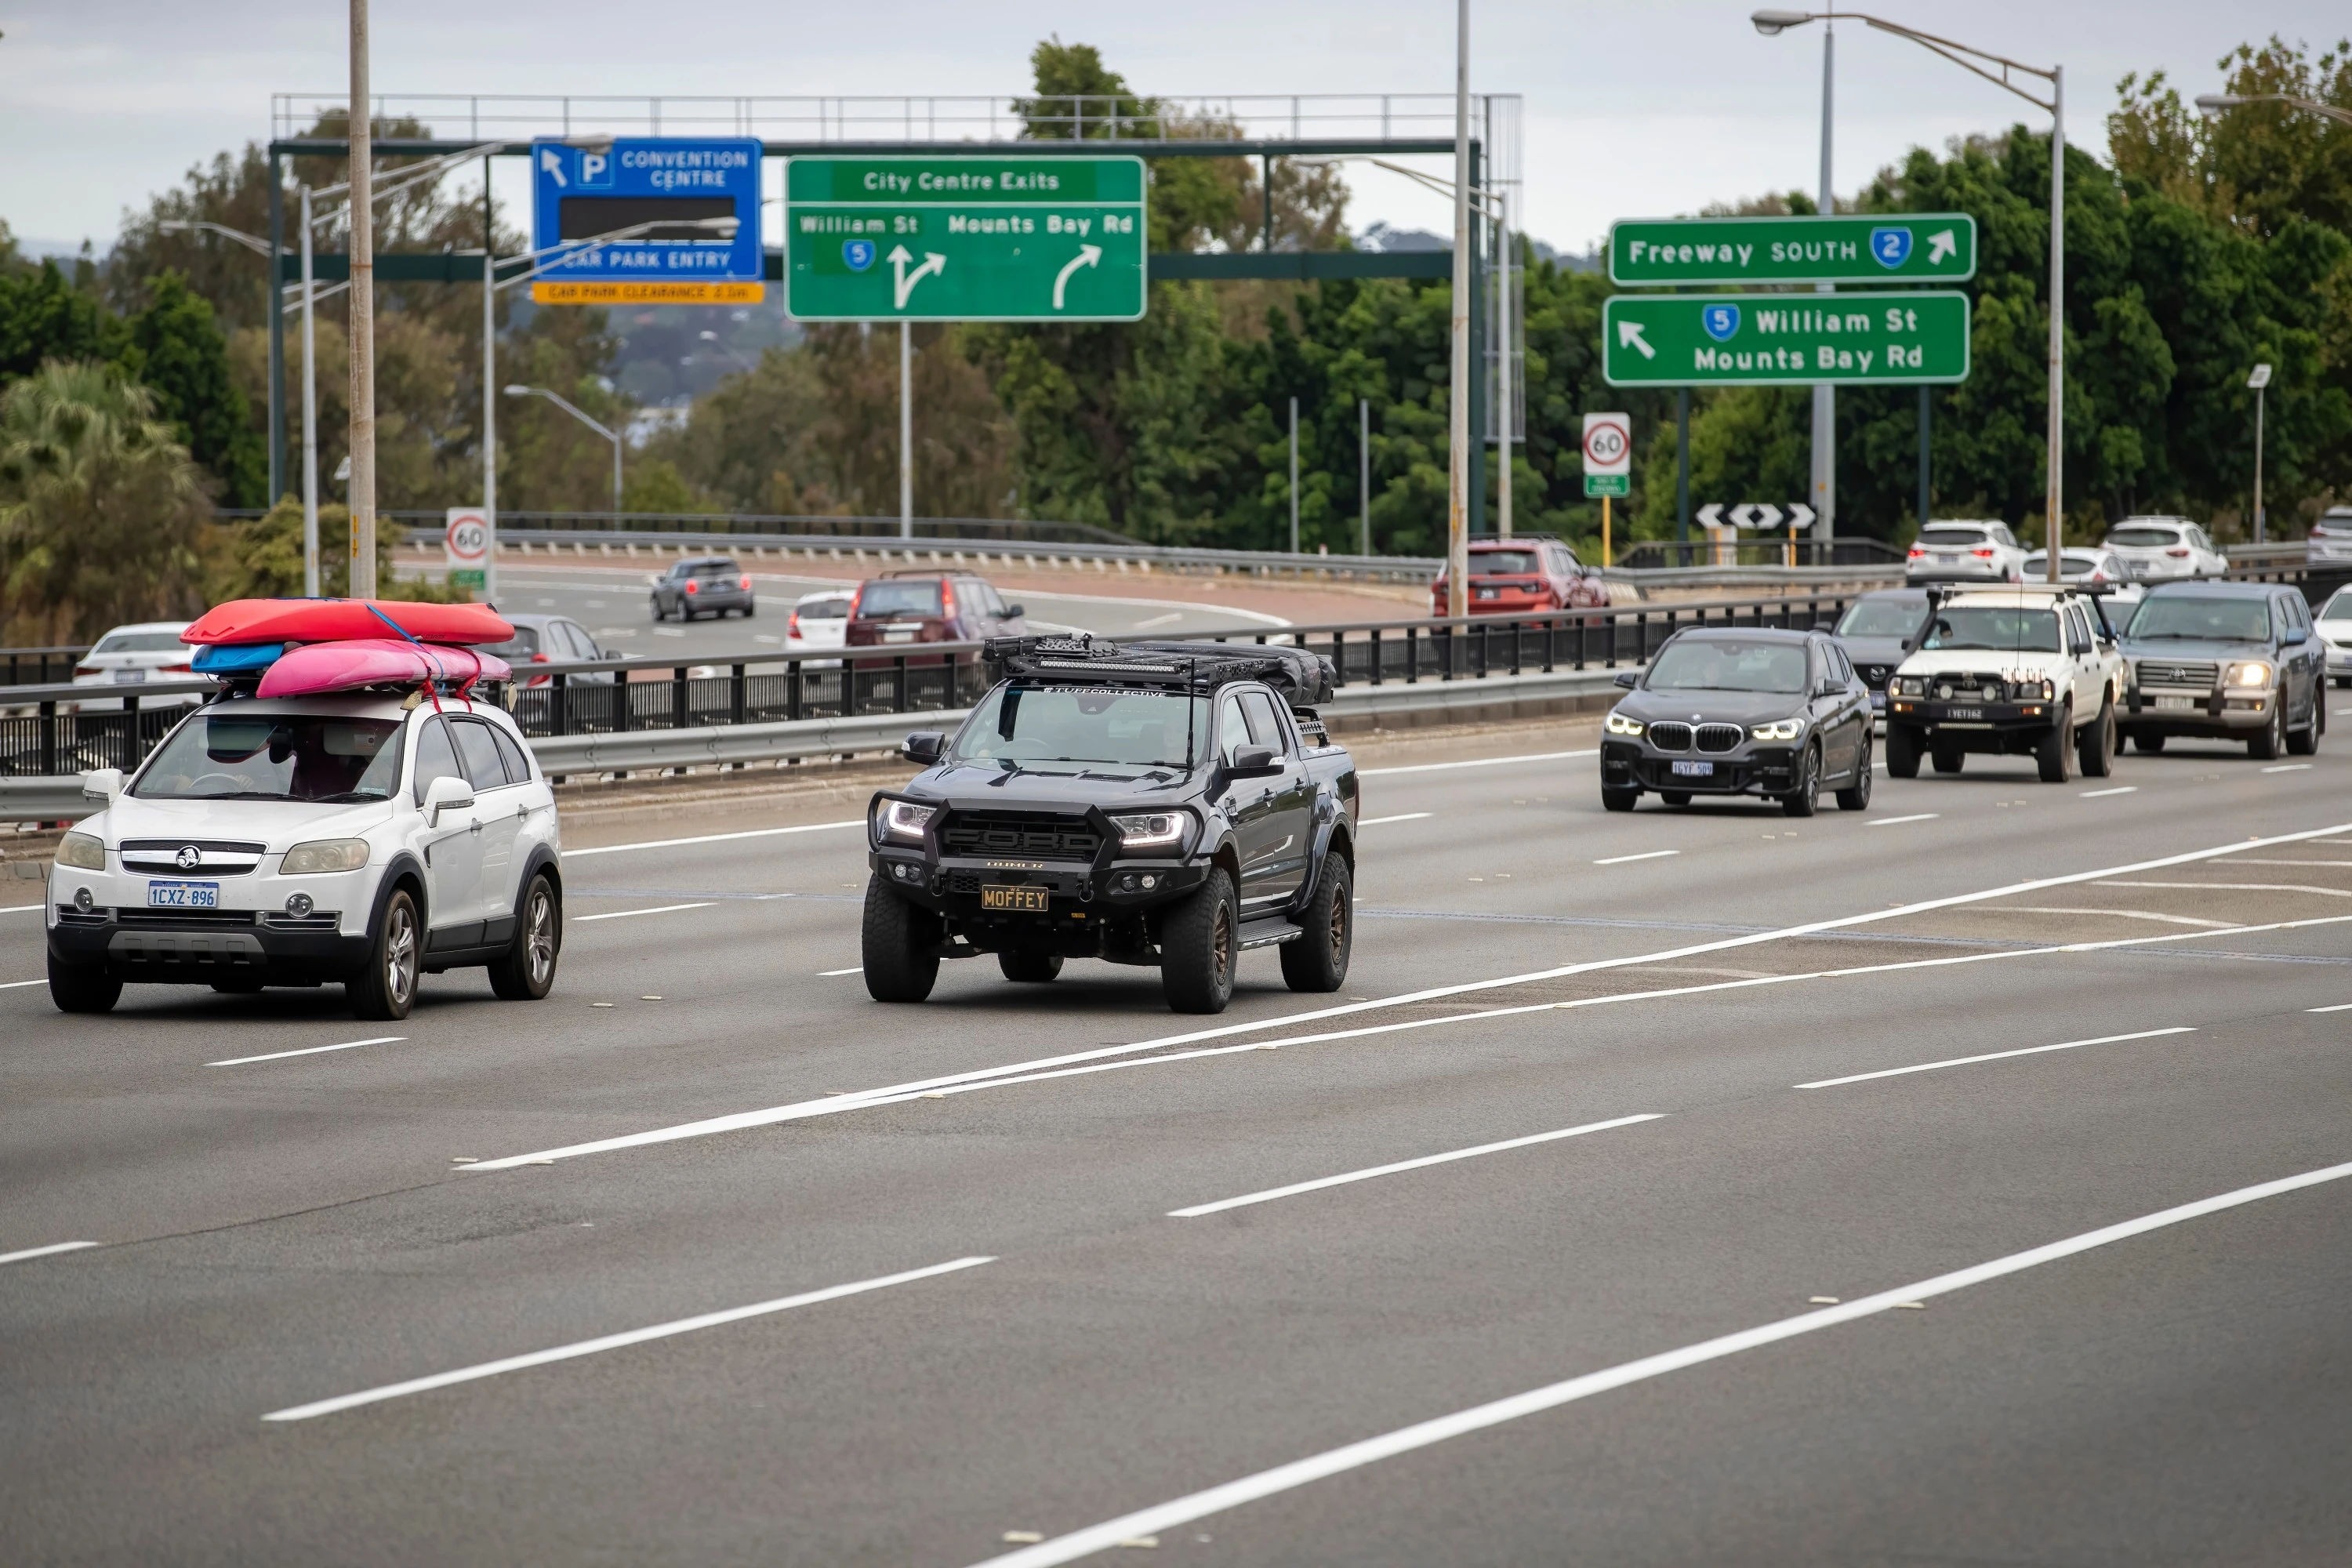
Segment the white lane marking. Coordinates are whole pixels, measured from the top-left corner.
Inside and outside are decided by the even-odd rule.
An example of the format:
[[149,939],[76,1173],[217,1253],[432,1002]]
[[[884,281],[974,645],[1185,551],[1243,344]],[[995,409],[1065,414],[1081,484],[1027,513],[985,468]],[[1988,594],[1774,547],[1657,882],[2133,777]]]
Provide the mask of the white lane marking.
[[2044,1046],[1977,1055],[1798,1084],[1792,1087],[1801,1089],[1821,1089],[2085,1047],[2198,1032],[2194,1026],[2174,1026],[2132,1033],[2088,1038]]
[[563,858],[569,859],[628,851],[740,840],[842,828],[864,826],[865,818],[792,826],[690,837],[564,850]]
[[29,905],[0,908],[0,914],[10,914],[39,911],[43,907],[40,903]]
[[1592,863],[1597,866],[1611,866],[1663,858],[1678,856],[1681,852],[1673,848],[1596,859]]
[[1137,623],[1132,629],[1138,631],[1151,629],[1173,624],[1182,619],[1181,612],[1171,613]]
[[838,977],[852,974],[862,973],[862,965],[825,972],[819,972],[819,977]]
[[1890,817],[1869,818],[1864,825],[1868,826],[1884,826],[1935,819],[1942,815],[1936,813],[1923,813]]
[[2278,773],[2293,771],[2304,771],[2311,769],[2315,764],[2305,763],[2266,766],[2260,770],[2263,774]]
[[2012,906],[2011,912],[2053,914],[2074,916],[2105,916],[2216,929],[2228,928],[2232,922],[2142,910],[2103,909],[2087,907],[2047,907]]
[[0,989],[20,988],[47,984],[45,978],[7,983],[0,983]]
[[[1367,1001],[965,1071],[863,1091],[846,1104],[887,1103],[887,1097],[1013,1076],[1111,1057],[1125,1056],[1459,995],[1607,970],[1654,963],[1844,929],[2095,880],[2116,874],[2187,864],[2347,831],[2352,825],[2339,825],[2194,850],[2147,861],[2042,879],[1664,950],[1558,966],[1551,969],[1429,988]],[[466,1168],[472,1173],[509,1169],[539,1160],[573,1157],[763,1126],[814,1114],[835,1114],[845,1107],[843,1098],[740,1112],[482,1163]],[[2166,936],[2022,952],[2087,951],[2096,947],[2177,940]],[[2249,931],[2324,923],[2333,920],[2289,922],[2231,929]]]
[[1271,627],[1290,627],[1293,622],[1282,616],[1222,604],[1112,595],[1089,595],[1039,590],[1020,590],[1021,597],[1108,605],[1156,607],[1184,611],[1213,612]]
[[2352,1003],[2305,1009],[2311,1013],[2331,1013],[2348,1010],[2352,1010]]
[[1404,765],[1359,770],[1359,776],[1385,776],[1578,758],[1597,755],[1597,749],[1580,750],[1468,760],[1436,763]]
[[2306,866],[2326,868],[2352,868],[2352,861],[2343,860],[2303,860],[2251,858],[2237,863],[2267,866]]
[[1662,1113],[1640,1113],[1602,1121],[1529,1135],[1316,1179],[1168,1212],[1170,1217],[1195,1217],[1374,1178],[1662,1119]]
[[2307,885],[2255,883],[2230,884],[2178,882],[2105,880],[2094,885],[2102,886],[2175,889],[2286,891],[2341,898],[2352,898],[2352,890]]
[[601,921],[714,907],[711,901],[684,903],[572,917],[573,923],[586,923]]
[[2118,786],[2081,793],[2080,798],[2092,799],[2106,797],[2137,792],[2138,786]]
[[224,1067],[339,1051],[369,1046],[404,1041],[407,1037],[383,1037],[324,1046],[213,1061],[204,1064],[210,1067]]
[[991,1257],[967,1257],[957,1260],[625,1331],[410,1380],[268,1413],[261,1418],[268,1422],[289,1422],[318,1417],[364,1405],[509,1373],[583,1356],[956,1272],[994,1261]]
[[2115,1224],[1911,1284],[1596,1371],[1340,1447],[1085,1528],[1025,1549],[998,1555],[974,1568],[1052,1568],[1115,1546],[1121,1541],[1163,1531],[1383,1460],[1663,1375],[1957,1291],[2239,1206],[2352,1176],[2352,1163],[2344,1163],[2239,1189]]
[[0,1254],[0,1266],[34,1258],[98,1247],[102,1244],[89,1241],[73,1240]]
[[1434,814],[1428,812],[1413,812],[1362,820],[1358,823],[1359,827],[1430,818]]

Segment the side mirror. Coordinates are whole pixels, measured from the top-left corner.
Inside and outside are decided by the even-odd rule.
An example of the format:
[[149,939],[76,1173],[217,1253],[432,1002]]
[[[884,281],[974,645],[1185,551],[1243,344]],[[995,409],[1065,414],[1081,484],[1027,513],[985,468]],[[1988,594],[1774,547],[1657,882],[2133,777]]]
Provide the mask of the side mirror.
[[1228,770],[1233,776],[1244,777],[1270,775],[1281,772],[1281,765],[1271,748],[1256,745],[1238,747]]
[[2302,626],[2289,626],[2285,631],[2282,640],[2284,645],[2291,646],[2299,645],[2307,641],[2308,634]]
[[123,788],[124,776],[121,769],[109,767],[91,770],[82,774],[81,794],[88,799],[110,801],[120,796]]
[[430,783],[422,805],[430,826],[437,827],[444,811],[469,809],[476,804],[473,788],[466,779],[451,775],[442,775]]
[[1025,618],[1025,605],[1016,604],[1007,605],[1004,611],[1004,618],[1013,619]]
[[935,764],[944,752],[945,736],[940,731],[916,731],[908,734],[904,742],[903,753],[909,760],[927,766]]
[[1614,686],[1631,690],[1638,686],[1638,672],[1631,670],[1618,671],[1614,678]]

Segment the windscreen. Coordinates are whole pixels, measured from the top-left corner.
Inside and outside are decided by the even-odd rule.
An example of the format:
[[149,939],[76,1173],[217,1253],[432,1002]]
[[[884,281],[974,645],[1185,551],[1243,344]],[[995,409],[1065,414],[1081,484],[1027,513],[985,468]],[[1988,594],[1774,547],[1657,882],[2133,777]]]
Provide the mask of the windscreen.
[[803,600],[795,608],[795,613],[803,619],[828,620],[846,618],[848,612],[849,600],[837,596]]
[[2315,618],[2323,621],[2335,622],[2352,622],[2352,589],[2344,589],[2337,592],[2322,606]]
[[2270,635],[2270,616],[2266,601],[2256,599],[2159,595],[2145,600],[2134,616],[2125,635],[2135,640],[2266,641]]
[[90,650],[94,654],[184,652],[188,647],[176,633],[163,632],[115,633],[105,637]]
[[2051,608],[2001,605],[1946,606],[1938,613],[1923,647],[1931,650],[1982,650],[2010,652],[2056,652],[2061,649],[2059,617]]
[[2179,532],[2172,528],[2154,527],[2120,527],[2110,531],[2105,542],[2108,545],[2136,548],[2166,548],[2180,543]]
[[934,580],[883,580],[866,583],[860,591],[856,614],[863,618],[883,618],[899,616],[940,616],[943,613],[940,581]]
[[510,662],[518,660],[527,661],[540,650],[540,634],[535,627],[518,626],[512,637],[504,642],[486,645],[474,645],[478,651],[499,657]]
[[1835,628],[1838,636],[1860,637],[1908,637],[1924,625],[1927,609],[1923,600],[1862,600],[1849,608]]
[[732,560],[715,560],[694,563],[691,567],[692,575],[703,579],[719,579],[733,578],[740,575],[740,567]]
[[387,799],[398,783],[400,721],[281,713],[198,715],[175,731],[142,773],[133,794],[140,798],[277,800],[309,802],[353,802]]
[[1652,689],[1664,689],[1783,693],[1800,693],[1807,689],[1807,658],[1801,645],[1685,637],[1668,645],[1653,663],[1645,686]]
[[1938,525],[1921,531],[1916,542],[1925,547],[1947,549],[1970,547],[1986,542],[1987,535],[1983,529],[1969,527],[1955,528]]
[[1541,569],[1538,552],[1530,550],[1491,550],[1473,552],[1468,554],[1468,571],[1473,577],[1538,574]]
[[1002,685],[982,700],[955,739],[951,761],[1031,768],[1066,763],[1178,768],[1202,763],[1207,753],[1210,728],[1208,699],[1162,691],[1033,685],[1015,682]]

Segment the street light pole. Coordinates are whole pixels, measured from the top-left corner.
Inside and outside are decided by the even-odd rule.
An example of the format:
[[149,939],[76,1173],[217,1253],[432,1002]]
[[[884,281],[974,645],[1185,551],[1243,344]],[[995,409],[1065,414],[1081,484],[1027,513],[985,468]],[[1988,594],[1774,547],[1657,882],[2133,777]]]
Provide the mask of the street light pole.
[[1466,499],[1470,452],[1469,299],[1471,281],[1468,58],[1470,33],[1469,0],[1457,0],[1457,53],[1454,187],[1453,274],[1451,316],[1447,563],[1447,616],[1458,619],[1466,614],[1467,533]]
[[[1835,532],[1835,385],[1822,382],[1812,386],[1811,477],[1811,505],[1816,516],[1816,538],[1831,538]],[[1824,22],[1818,210],[1823,216],[1833,215],[1832,153],[1833,103],[1833,23]],[[1834,284],[1816,284],[1816,293],[1834,293]]]
[[302,305],[303,404],[303,514],[304,596],[319,598],[322,592],[319,539],[317,405],[315,366],[314,238],[312,222],[312,193],[308,184],[299,187]]
[[2272,374],[2272,365],[2265,363],[2256,364],[2246,384],[2257,393],[2257,412],[2255,428],[2253,494],[2253,541],[2256,545],[2266,543],[2266,517],[2263,502],[2263,423],[2265,390]]
[[350,37],[349,154],[351,166],[350,317],[350,447],[352,468],[349,494],[351,529],[349,593],[354,598],[373,598],[376,593],[374,553],[376,545],[373,325],[372,96],[369,77],[368,0],[348,0]]
[[516,384],[505,386],[505,395],[511,396],[538,396],[552,402],[613,444],[612,514],[616,526],[622,510],[623,483],[623,437],[604,426],[560,395],[549,389]]

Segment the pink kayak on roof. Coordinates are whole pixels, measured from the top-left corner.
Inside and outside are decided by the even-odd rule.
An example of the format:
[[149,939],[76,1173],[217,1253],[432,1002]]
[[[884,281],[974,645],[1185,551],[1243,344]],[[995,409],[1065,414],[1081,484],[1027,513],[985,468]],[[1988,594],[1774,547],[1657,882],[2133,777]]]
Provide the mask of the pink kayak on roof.
[[461,686],[474,680],[509,680],[512,670],[503,659],[460,647],[425,646],[390,637],[321,642],[290,649],[269,667],[260,679],[256,696],[266,699],[343,691],[381,685],[413,685],[430,680]]
[[301,643],[409,637],[439,645],[498,644],[513,638],[514,626],[488,605],[346,599],[241,599],[222,604],[206,612],[181,636],[191,645]]

